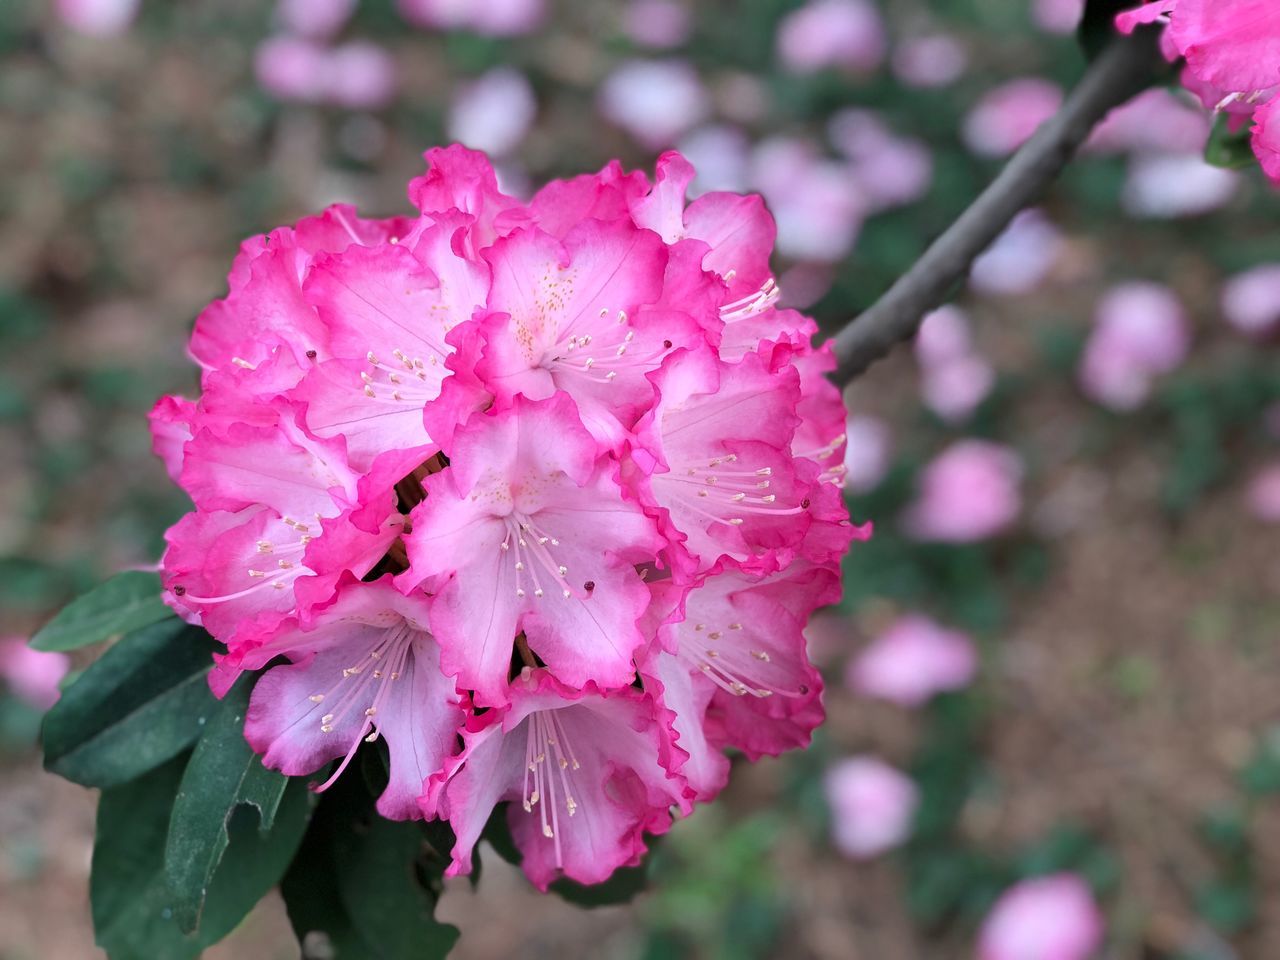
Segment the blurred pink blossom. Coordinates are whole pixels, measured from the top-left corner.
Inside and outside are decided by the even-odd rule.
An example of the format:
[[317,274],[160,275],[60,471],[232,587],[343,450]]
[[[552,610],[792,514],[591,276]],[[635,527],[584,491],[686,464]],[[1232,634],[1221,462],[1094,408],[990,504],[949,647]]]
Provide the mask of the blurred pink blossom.
[[1076,874],[1060,873],[1022,881],[1009,889],[998,900],[984,922],[979,935],[978,960],[1089,960],[1101,946],[1104,934],[1104,919],[1086,882]]
[[1003,157],[1012,153],[1034,134],[1037,128],[1058,110],[1063,96],[1061,88],[1048,80],[1036,77],[1025,77],[1008,82],[986,93],[965,119],[963,127],[964,140],[975,154],[990,157]]
[[778,54],[787,70],[797,73],[810,73],[829,68],[837,68],[856,72],[870,72],[880,65],[885,56],[886,42],[884,25],[879,10],[866,0],[811,0],[784,18],[778,26],[777,39]]
[[400,13],[411,23],[431,29],[451,30],[462,29],[493,36],[511,36],[530,32],[540,25],[546,14],[546,0],[399,0]]
[[972,350],[968,318],[963,311],[952,305],[946,305],[926,317],[916,338],[915,351],[922,375],[922,392],[925,405],[946,422],[955,423],[966,419],[988,395],[995,381],[994,371],[984,358]]
[[1201,215],[1222,207],[1234,196],[1239,184],[1237,172],[1209,165],[1200,153],[1136,157],[1132,160],[1122,197],[1122,205],[1129,214],[1156,219],[1167,219]]
[[1269,465],[1256,474],[1249,486],[1247,496],[1247,503],[1251,513],[1258,519],[1270,523],[1280,523],[1280,461]]
[[895,621],[849,662],[845,676],[846,685],[854,692],[890,701],[906,707],[918,707],[938,693],[962,688],[971,682],[977,667],[976,653],[968,636],[960,632],[947,629],[921,614],[907,614]]
[[915,539],[956,543],[980,541],[1000,533],[1014,522],[1021,510],[1020,484],[1022,476],[1021,460],[1012,449],[983,440],[965,439],[954,442],[925,467],[920,477],[917,498],[908,508],[903,519],[904,530]]
[[1189,348],[1190,331],[1183,307],[1174,292],[1158,283],[1130,282],[1113,288],[1100,299],[1095,315],[1095,324],[1084,351],[1079,374],[1081,388],[1091,399],[1117,410],[1131,410],[1140,405],[1148,396],[1155,377],[1173,370],[1184,360]]
[[342,30],[356,9],[359,0],[279,0],[277,8],[277,19],[286,31],[301,36],[316,39],[328,39]]
[[745,192],[748,188],[747,173],[749,142],[744,132],[736,127],[722,124],[702,127],[687,134],[679,142],[678,149],[695,168],[696,174],[689,191],[693,198],[711,191]]
[[1034,290],[1048,276],[1064,247],[1063,233],[1039,210],[1034,208],[1020,212],[1004,232],[974,263],[971,269],[970,284],[977,292],[987,295],[1020,295]]
[[334,48],[329,55],[327,68],[329,77],[328,98],[333,103],[352,109],[375,109],[385,106],[394,98],[398,85],[398,75],[394,57],[384,47],[369,41],[354,41]]
[[854,859],[869,859],[898,846],[909,837],[913,818],[919,802],[918,790],[910,778],[878,758],[870,756],[855,756],[840,761],[827,771],[824,782],[827,801],[831,812],[833,843],[843,854]]
[[1164,87],[1156,87],[1145,91],[1126,103],[1112,110],[1094,130],[1087,143],[1089,149],[1101,152],[1170,152],[1187,153],[1201,150],[1209,134],[1210,124],[1207,115]]
[[922,141],[898,136],[886,126],[877,114],[869,110],[847,109],[834,115],[828,125],[828,137],[840,152],[850,160],[851,173],[859,183],[870,213],[913,202],[921,198],[931,186],[933,175],[932,155]]
[[1280,328],[1280,263],[1257,266],[1230,278],[1223,287],[1221,301],[1223,315],[1230,324],[1240,332],[1253,337],[1269,336]]
[[776,137],[760,142],[751,154],[750,175],[752,183],[764,196],[777,223],[777,251],[803,261],[834,262],[843,258],[852,247],[860,230],[865,211],[865,200],[855,179],[846,165],[822,157],[811,143],[790,138]]
[[926,89],[947,86],[961,77],[968,66],[968,55],[963,45],[953,37],[943,34],[904,38],[893,53],[892,67],[899,80],[907,86]]
[[1084,8],[1084,0],[1033,0],[1032,7],[1033,20],[1043,30],[1050,33],[1066,35],[1073,33],[1080,24]]
[[118,36],[127,30],[137,16],[141,0],[56,0],[55,9],[58,15],[67,26],[83,34],[99,37]]
[[622,64],[603,82],[599,95],[599,108],[606,118],[629,133],[644,146],[656,150],[673,144],[676,138],[702,120],[711,107],[709,97],[694,66],[683,60],[633,60]]
[[843,464],[845,468],[844,487],[846,491],[856,494],[868,492],[879,484],[887,472],[890,465],[892,453],[892,436],[888,424],[879,418],[868,415],[853,415],[848,418],[846,425],[846,444]]
[[455,96],[450,108],[447,127],[449,139],[500,157],[513,151],[525,137],[536,115],[537,105],[533,89],[525,75],[512,67],[496,67],[462,88]]
[[21,637],[11,637],[0,640],[0,678],[18,697],[37,709],[46,710],[59,699],[59,684],[69,669],[70,659],[62,653],[36,651],[27,646],[26,638]]
[[638,45],[656,49],[667,49],[680,46],[688,40],[691,27],[690,10],[674,0],[631,0],[624,15],[624,23],[626,31],[631,40]]
[[267,92],[278,99],[314,103],[323,100],[327,92],[329,58],[327,49],[312,41],[292,36],[278,36],[262,41],[255,54],[255,70],[258,82]]

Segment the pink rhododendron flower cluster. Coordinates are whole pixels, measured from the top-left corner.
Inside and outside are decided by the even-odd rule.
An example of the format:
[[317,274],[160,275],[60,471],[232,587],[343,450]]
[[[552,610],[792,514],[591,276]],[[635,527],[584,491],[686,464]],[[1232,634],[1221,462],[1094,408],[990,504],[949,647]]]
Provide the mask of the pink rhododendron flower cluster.
[[268,668],[254,689],[244,732],[267,765],[291,775],[341,774],[362,742],[386,740],[391,779],[378,804],[384,816],[447,818],[457,838],[451,873],[468,872],[473,848],[495,804],[510,800],[510,823],[530,878],[543,888],[559,874],[592,883],[642,856],[645,832],[658,833],[725,785],[730,747],[754,757],[804,745],[822,716],[820,677],[806,657],[802,630],[810,613],[839,595],[838,560],[856,535],[841,500],[845,415],[838,391],[823,377],[835,364],[829,348],[812,348],[813,320],[780,307],[769,264],[775,225],[758,197],[713,192],[685,205],[693,168],[675,152],[659,159],[656,182],[613,163],[597,174],[549,183],[526,204],[501,193],[485,155],[457,146],[428,152],[428,170],[408,185],[418,215],[369,221],[345,205],[245,242],[229,276],[230,293],[199,315],[189,349],[203,370],[200,399],[164,398],[152,413],[156,449],[196,507],[169,531],[162,573],[169,603],[225,644],[210,682],[222,694],[242,672]]
[[963,633],[947,629],[922,614],[912,613],[900,616],[848,663],[845,677],[848,687],[857,693],[890,701],[909,708],[919,707],[938,693],[964,688],[972,679],[977,669],[977,656],[971,640]]
[[1167,24],[1162,37],[1165,53],[1171,59],[1184,58],[1183,85],[1200,97],[1207,109],[1227,112],[1237,130],[1251,125],[1251,146],[1268,177],[1280,182],[1280,99],[1275,95],[1280,88],[1280,6],[1272,0],[1155,0],[1118,15],[1117,26],[1126,33],[1144,24],[1158,23]]

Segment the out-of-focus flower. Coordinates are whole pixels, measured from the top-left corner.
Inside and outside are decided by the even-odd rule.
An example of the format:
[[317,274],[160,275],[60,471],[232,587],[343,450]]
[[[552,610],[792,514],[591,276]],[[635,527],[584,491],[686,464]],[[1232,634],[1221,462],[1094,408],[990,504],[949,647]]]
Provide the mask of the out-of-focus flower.
[[357,41],[330,48],[305,38],[283,35],[264,40],[255,54],[255,73],[262,88],[278,99],[308,103],[326,102],[352,109],[376,109],[386,105],[395,95],[398,80],[395,60],[386,49],[368,41]]
[[29,647],[24,637],[11,637],[0,640],[0,678],[18,697],[37,709],[46,711],[59,699],[59,685],[70,666],[69,658],[63,653],[37,651]]
[[56,0],[55,9],[58,15],[67,26],[83,34],[99,37],[117,36],[125,32],[137,16],[141,0]]
[[1032,10],[1033,21],[1046,32],[1065,35],[1070,34],[1076,30],[1080,23],[1084,9],[1084,0],[1033,0]]
[[895,75],[907,86],[926,89],[947,86],[962,76],[968,65],[968,55],[963,45],[953,37],[943,34],[904,38],[894,51],[892,65]]
[[1152,88],[1111,111],[1094,130],[1087,143],[1089,149],[1104,152],[1188,153],[1200,150],[1209,134],[1210,124],[1205,114],[1165,88]]
[[674,0],[631,0],[624,15],[624,23],[626,31],[631,40],[638,45],[656,49],[668,49],[680,46],[688,40],[691,24],[690,9]]
[[1280,523],[1280,463],[1274,463],[1259,471],[1248,486],[1247,503],[1252,514],[1257,518],[1269,523]]
[[1026,77],[1011,81],[992,90],[983,96],[965,119],[963,127],[964,140],[974,153],[988,157],[1003,157],[1012,153],[1032,136],[1040,125],[1057,111],[1061,104],[1063,95],[1060,87],[1050,81],[1036,77]]
[[690,188],[691,195],[695,197],[711,191],[730,191],[739,192],[748,188],[747,172],[749,141],[741,129],[728,125],[714,125],[698,128],[680,139],[679,150],[697,168],[697,174]]
[[957,307],[947,305],[926,316],[915,341],[915,353],[921,368],[923,397],[926,405],[943,420],[954,423],[966,419],[988,395],[994,383],[995,375],[990,365],[972,349],[967,316]]
[[888,424],[879,418],[867,415],[856,415],[849,418],[846,425],[847,438],[843,463],[845,468],[845,490],[855,494],[867,492],[875,488],[883,478],[889,468],[892,451],[892,435]]
[[703,119],[710,107],[709,97],[694,67],[686,61],[673,59],[660,61],[634,60],[623,64],[604,81],[599,94],[599,107],[606,118],[626,130],[637,140],[652,150],[673,144],[676,139]]
[[1234,196],[1240,180],[1235,171],[1215,167],[1207,163],[1199,153],[1135,157],[1131,162],[1126,183],[1121,197],[1124,209],[1133,215],[1157,219],[1168,219],[1201,215],[1222,207]]
[[377,109],[385,106],[394,98],[398,84],[398,75],[394,57],[384,47],[369,41],[354,41],[334,48],[328,58],[327,68],[329,77],[328,99],[335,104],[352,109]]
[[884,24],[878,10],[866,0],[812,0],[787,16],[779,24],[777,35],[778,53],[785,67],[794,73],[811,73],[830,67],[856,72],[869,72],[878,67],[884,59],[886,47]]
[[283,28],[289,32],[300,36],[317,39],[327,39],[336,35],[350,19],[356,8],[359,0],[280,0],[277,9],[277,18]]
[[431,29],[451,30],[462,29],[493,36],[511,36],[530,32],[540,25],[546,14],[546,0],[398,0],[399,12],[411,23]]
[[1095,325],[1085,348],[1079,375],[1082,390],[1094,400],[1116,410],[1133,410],[1146,399],[1156,376],[1173,371],[1184,359],[1189,347],[1188,322],[1182,305],[1171,289],[1155,283],[1133,282],[1114,287],[1099,302],[1095,317]]
[[1064,243],[1061,231],[1038,208],[1020,212],[1001,235],[973,264],[969,283],[977,292],[988,295],[1019,295],[1032,291],[1047,277],[1061,253]]
[[1005,892],[996,903],[984,922],[979,935],[978,960],[1089,960],[1101,946],[1105,927],[1104,920],[1087,883],[1075,873],[1060,873],[1022,881]]
[[842,853],[854,859],[869,859],[898,846],[909,837],[913,818],[919,802],[918,790],[910,778],[877,757],[863,755],[844,759],[828,770],[824,780],[826,796],[831,813],[833,842]]
[[971,641],[965,634],[944,628],[929,618],[919,614],[909,614],[899,618],[849,662],[845,677],[847,687],[858,693],[891,701],[906,707],[918,707],[938,693],[962,688],[972,681],[977,665],[977,658]]
[[852,247],[860,230],[865,212],[865,201],[858,184],[847,166],[822,157],[811,144],[798,140],[779,137],[761,141],[751,155],[751,180],[766,198],[777,222],[779,252],[798,259],[831,262],[841,260]]
[[278,99],[314,103],[319,102],[325,97],[329,80],[329,59],[327,49],[312,41],[292,36],[278,36],[266,40],[258,46],[255,56],[255,71],[259,84],[270,94]]
[[872,111],[849,108],[834,115],[828,125],[828,138],[850,161],[850,172],[858,182],[870,213],[913,202],[926,194],[932,182],[933,166],[931,154],[922,141],[898,136]]
[[1265,264],[1231,277],[1222,288],[1221,304],[1224,317],[1235,328],[1248,336],[1259,337],[1270,335],[1280,328],[1280,264]]
[[500,156],[512,152],[524,138],[536,115],[537,106],[533,89],[524,74],[511,67],[497,67],[461,89],[451,104],[448,122],[448,131],[450,138],[473,148]]
[[1021,509],[1020,483],[1022,476],[1022,464],[1016,453],[1009,448],[986,441],[966,439],[954,442],[927,465],[921,474],[917,498],[908,508],[903,519],[904,530],[915,539],[956,543],[981,541],[1001,532],[1014,522]]

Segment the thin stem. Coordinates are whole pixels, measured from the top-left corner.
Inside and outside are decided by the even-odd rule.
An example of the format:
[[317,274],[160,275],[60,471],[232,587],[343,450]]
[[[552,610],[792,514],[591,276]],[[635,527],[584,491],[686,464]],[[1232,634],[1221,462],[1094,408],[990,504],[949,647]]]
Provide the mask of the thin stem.
[[1166,66],[1158,48],[1159,29],[1145,28],[1128,37],[1117,37],[1092,63],[1055,116],[1048,120],[1016,153],[992,183],[879,300],[844,327],[833,340],[839,366],[831,377],[843,386],[889,352],[895,344],[914,335],[925,315],[943,303],[974,261],[1000,235],[1017,213],[1038,199],[1056,178],[1107,113],[1148,87]]

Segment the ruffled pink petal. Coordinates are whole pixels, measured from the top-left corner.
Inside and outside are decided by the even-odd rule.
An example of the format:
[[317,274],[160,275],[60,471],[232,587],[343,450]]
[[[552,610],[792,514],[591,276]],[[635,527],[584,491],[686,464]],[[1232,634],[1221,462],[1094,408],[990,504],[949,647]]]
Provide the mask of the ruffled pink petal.
[[1276,183],[1280,183],[1280,97],[1276,97],[1256,110],[1253,116],[1252,147],[1265,173]]
[[648,180],[642,172],[625,173],[619,161],[613,160],[597,174],[586,174],[566,180],[553,180],[540,189],[530,201],[529,208],[537,227],[554,236],[562,239],[574,226],[587,219],[618,220],[628,216],[630,202],[648,191]]
[[1187,60],[1187,68],[1203,82],[1228,91],[1248,94],[1280,85],[1280,7],[1271,0],[1179,0],[1172,12],[1167,36]]
[[1158,22],[1163,18],[1167,17],[1177,4],[1179,0],[1157,0],[1151,3],[1146,3],[1134,9],[1120,13],[1116,18],[1116,26],[1122,33],[1129,34],[1139,26]]
[[723,751],[708,741],[704,724],[705,715],[717,687],[699,673],[691,672],[687,665],[672,653],[658,652],[642,670],[645,680],[645,687],[671,714],[672,750],[681,752],[686,758],[677,769],[687,782],[692,801],[709,802],[724,788],[729,778],[730,763]]
[[408,187],[409,199],[422,213],[433,217],[456,210],[475,218],[474,226],[468,238],[467,256],[473,257],[493,242],[496,238],[529,221],[530,214],[517,199],[504,194],[499,190],[496,176],[488,159],[483,153],[456,144],[445,148],[434,148],[423,154],[429,166],[427,172],[411,180]]
[[163,396],[155,405],[148,416],[152,438],[152,450],[163,462],[170,477],[177,483],[181,474],[184,444],[191,439],[191,424],[195,414],[195,403],[179,396]]

